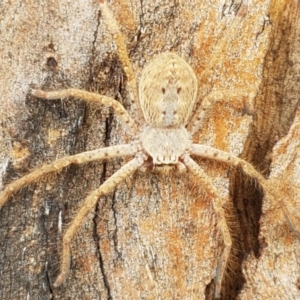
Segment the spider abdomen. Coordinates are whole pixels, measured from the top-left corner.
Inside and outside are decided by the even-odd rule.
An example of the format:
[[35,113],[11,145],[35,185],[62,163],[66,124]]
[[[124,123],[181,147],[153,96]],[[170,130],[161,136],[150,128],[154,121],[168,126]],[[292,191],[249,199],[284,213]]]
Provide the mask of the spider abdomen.
[[196,101],[198,85],[197,84],[197,79],[191,67],[175,53],[168,52],[159,55],[144,68],[139,85],[139,95],[140,103],[146,122],[150,125],[156,127],[178,127],[186,125],[190,117],[193,108]]

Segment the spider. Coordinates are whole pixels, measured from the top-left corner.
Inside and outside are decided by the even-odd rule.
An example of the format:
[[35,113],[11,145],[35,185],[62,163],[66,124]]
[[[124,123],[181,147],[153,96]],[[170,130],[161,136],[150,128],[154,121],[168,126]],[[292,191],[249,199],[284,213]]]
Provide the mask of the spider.
[[[229,166],[240,167],[247,175],[256,180],[265,191],[275,197],[277,197],[266,179],[248,162],[231,154],[206,145],[192,143],[191,138],[198,130],[217,95],[212,93],[205,97],[199,107],[194,111],[197,98],[198,85],[196,76],[191,67],[175,53],[169,52],[160,54],[149,63],[144,69],[140,79],[138,91],[134,74],[127,52],[124,40],[121,34],[117,23],[105,3],[100,3],[103,18],[109,25],[117,46],[117,52],[127,78],[128,93],[134,110],[134,120],[119,102],[107,96],[76,89],[68,89],[50,92],[33,89],[30,93],[36,97],[48,100],[71,97],[78,98],[88,102],[96,102],[113,108],[115,114],[128,131],[135,141],[131,143],[103,148],[85,152],[61,158],[30,173],[14,181],[6,186],[0,194],[0,209],[12,194],[49,173],[58,171],[72,164],[83,164],[93,161],[126,156],[133,156],[132,160],[123,166],[97,189],[91,192],[87,197],[63,236],[60,273],[52,286],[59,287],[66,279],[68,273],[71,256],[70,249],[70,244],[75,234],[82,225],[89,212],[94,208],[99,198],[109,193],[126,178],[140,168],[168,171],[173,169],[179,172],[187,170],[197,177],[213,201],[213,205],[218,221],[218,226],[222,234],[224,243],[224,249],[217,266],[216,279],[215,297],[219,299],[221,292],[221,286],[226,270],[232,242],[222,206],[222,200],[217,190],[209,177],[191,157],[191,155],[224,163]],[[139,103],[135,103],[136,99],[139,99]]]

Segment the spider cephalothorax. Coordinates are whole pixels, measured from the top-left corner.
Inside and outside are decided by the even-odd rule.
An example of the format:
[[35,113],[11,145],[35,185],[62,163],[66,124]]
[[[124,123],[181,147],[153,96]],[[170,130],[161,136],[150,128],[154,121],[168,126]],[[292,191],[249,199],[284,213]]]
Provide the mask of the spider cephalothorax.
[[[257,180],[265,191],[274,196],[274,192],[265,178],[249,163],[231,154],[206,145],[192,143],[191,137],[200,127],[205,114],[210,107],[214,96],[210,95],[203,99],[200,106],[195,109],[195,105],[197,98],[197,79],[191,67],[175,53],[164,53],[159,55],[146,66],[140,79],[138,93],[134,74],[126,50],[125,43],[116,23],[105,3],[101,4],[102,16],[109,26],[116,40],[118,55],[123,65],[127,80],[128,94],[133,104],[139,98],[139,104],[134,107],[134,117],[133,119],[119,102],[107,96],[76,89],[68,89],[59,91],[47,92],[39,90],[32,90],[32,95],[45,99],[55,99],[71,97],[79,98],[88,102],[95,102],[112,107],[119,120],[127,129],[135,141],[129,144],[119,145],[98,149],[61,158],[28,174],[8,184],[0,194],[0,208],[4,205],[10,196],[21,188],[28,185],[49,173],[58,171],[72,164],[83,164],[93,161],[125,156],[129,156],[133,158],[95,190],[88,195],[75,217],[68,227],[63,237],[63,243],[60,273],[54,284],[55,288],[60,285],[66,280],[69,267],[70,257],[70,244],[73,237],[83,223],[87,215],[93,208],[100,197],[110,192],[121,182],[141,167],[147,167],[167,170],[173,168],[179,170],[186,169],[194,175],[212,198],[220,230],[223,236],[225,248],[219,262],[216,273],[216,280],[215,296],[220,297],[221,285],[225,272],[232,243],[222,206],[222,200],[217,190],[210,179],[201,168],[189,155],[193,155],[227,164],[234,167],[240,166],[247,175]],[[144,120],[141,120],[139,108],[142,112]],[[138,128],[142,122],[142,133]]]

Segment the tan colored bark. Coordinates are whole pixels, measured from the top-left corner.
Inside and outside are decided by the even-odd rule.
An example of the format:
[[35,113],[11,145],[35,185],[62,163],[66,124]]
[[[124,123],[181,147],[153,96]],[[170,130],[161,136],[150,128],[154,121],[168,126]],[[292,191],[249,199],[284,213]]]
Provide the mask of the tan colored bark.
[[[215,270],[223,245],[210,198],[205,193],[205,189],[190,174],[166,176],[138,172],[123,183],[113,194],[101,199],[72,243],[72,259],[70,273],[65,284],[56,289],[52,287],[59,265],[62,234],[60,230],[62,220],[62,233],[88,192],[96,188],[128,160],[123,159],[80,166],[72,166],[57,175],[49,176],[12,197],[0,212],[0,299],[212,299]],[[143,65],[156,54],[166,51],[175,51],[191,65],[197,74],[200,86],[199,101],[211,90],[246,92],[257,96],[252,101],[244,97],[230,97],[216,104],[201,131],[195,135],[194,142],[207,144],[243,157],[267,174],[272,170],[270,179],[282,192],[284,201],[289,201],[290,211],[296,215],[297,199],[299,195],[299,159],[297,155],[299,135],[299,115],[294,119],[298,98],[299,48],[297,44],[299,13],[296,1],[158,1],[113,1],[109,4],[127,41],[130,56],[138,81]],[[79,101],[42,101],[28,95],[30,86],[51,90],[70,87],[94,90],[117,99],[130,111],[128,98],[125,90],[126,80],[115,52],[115,45],[107,24],[103,23],[97,1],[22,1],[15,0],[13,4],[6,2],[0,3],[0,25],[1,55],[0,73],[1,117],[1,172],[5,183],[59,157],[129,141],[123,129],[107,108],[86,105]],[[297,284],[299,239],[290,230],[277,203],[268,197],[262,198],[262,193],[252,181],[223,165],[197,160],[210,176],[223,197],[232,234],[235,241],[228,277],[224,283],[223,299],[295,299],[300,296]],[[247,284],[243,285],[242,270]],[[273,153],[272,148],[280,140]]]

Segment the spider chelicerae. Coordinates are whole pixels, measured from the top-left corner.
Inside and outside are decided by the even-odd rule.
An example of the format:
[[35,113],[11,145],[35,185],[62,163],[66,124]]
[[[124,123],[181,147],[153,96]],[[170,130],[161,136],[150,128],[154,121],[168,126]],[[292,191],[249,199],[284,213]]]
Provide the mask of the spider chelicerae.
[[[121,123],[125,126],[129,134],[136,140],[132,143],[99,149],[61,158],[32,172],[27,175],[8,184],[0,194],[0,209],[12,194],[49,173],[58,171],[72,164],[82,164],[94,161],[132,155],[133,159],[123,166],[97,189],[91,192],[87,197],[63,236],[62,256],[60,272],[54,284],[55,288],[59,286],[66,280],[71,256],[70,251],[70,244],[75,234],[83,223],[87,215],[94,207],[100,197],[109,193],[121,182],[140,168],[154,169],[167,171],[174,169],[179,172],[188,171],[194,175],[213,199],[213,205],[218,221],[219,228],[222,234],[225,246],[217,267],[215,297],[220,297],[222,281],[225,273],[232,242],[222,206],[223,202],[217,190],[208,176],[191,157],[192,155],[224,163],[230,166],[243,168],[244,173],[256,180],[264,190],[275,198],[275,193],[265,178],[248,162],[231,154],[206,145],[192,143],[191,138],[199,129],[206,115],[212,104],[220,95],[213,93],[204,98],[200,106],[194,110],[197,99],[197,79],[191,67],[175,53],[168,52],[160,54],[149,63],[144,69],[139,82],[138,93],[134,73],[126,50],[125,43],[115,20],[108,9],[105,3],[101,4],[102,16],[109,26],[116,42],[118,55],[127,78],[128,93],[133,107],[134,120],[119,102],[107,96],[76,89],[68,89],[59,91],[47,92],[40,90],[32,90],[31,95],[44,99],[56,99],[70,97],[78,98],[90,102],[94,102],[111,107]],[[139,103],[135,103],[136,99],[139,99]]]

